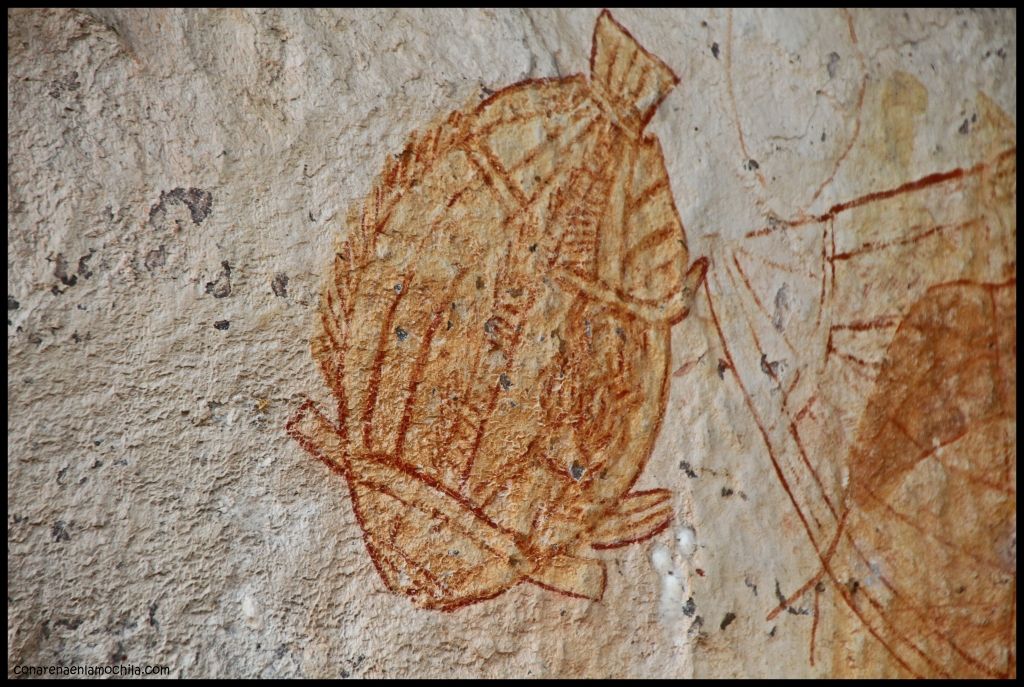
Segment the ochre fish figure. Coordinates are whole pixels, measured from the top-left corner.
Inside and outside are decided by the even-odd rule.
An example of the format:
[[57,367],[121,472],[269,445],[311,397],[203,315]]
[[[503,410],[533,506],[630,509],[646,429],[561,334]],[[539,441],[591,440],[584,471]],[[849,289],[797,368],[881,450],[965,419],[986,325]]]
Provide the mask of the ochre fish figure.
[[307,401],[288,423],[288,431],[304,448],[346,478],[368,551],[385,585],[422,607],[449,610],[498,595],[522,581],[574,596],[600,600],[605,586],[605,564],[589,552],[645,539],[667,527],[673,515],[670,491],[630,491],[651,453],[667,401],[671,326],[684,318],[707,269],[705,258],[691,264],[658,140],[643,130],[679,78],[604,11],[595,25],[589,80],[582,75],[522,81],[410,138],[403,152],[388,161],[372,191],[349,218],[350,234],[337,249],[311,349],[337,402],[335,422]]

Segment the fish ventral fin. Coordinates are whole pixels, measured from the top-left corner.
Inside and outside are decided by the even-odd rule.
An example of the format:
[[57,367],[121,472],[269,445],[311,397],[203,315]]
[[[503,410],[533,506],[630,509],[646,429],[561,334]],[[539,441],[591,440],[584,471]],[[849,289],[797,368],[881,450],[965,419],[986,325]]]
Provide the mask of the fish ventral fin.
[[672,492],[663,489],[629,493],[614,510],[608,514],[591,533],[593,548],[598,549],[614,548],[649,538],[665,529],[673,518]]
[[606,582],[606,571],[603,561],[591,558],[585,558],[561,554],[556,554],[547,559],[540,567],[529,575],[527,579],[538,586],[572,596],[597,601],[602,598]]
[[592,88],[607,102],[620,122],[636,133],[641,132],[669,92],[679,83],[680,79],[666,64],[642,47],[630,33],[604,10],[599,17],[595,26],[590,64]]

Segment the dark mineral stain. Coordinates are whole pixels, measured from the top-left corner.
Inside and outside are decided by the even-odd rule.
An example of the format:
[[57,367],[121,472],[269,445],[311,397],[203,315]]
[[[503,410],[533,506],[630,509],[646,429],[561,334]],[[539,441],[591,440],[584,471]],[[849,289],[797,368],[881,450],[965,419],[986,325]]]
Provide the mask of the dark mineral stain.
[[16,310],[20,308],[20,304],[14,297],[8,296],[8,300],[7,307],[8,311]]
[[570,474],[574,481],[578,481],[582,476],[585,471],[585,468],[581,466],[576,462],[574,461],[570,467]]
[[51,81],[49,85],[50,89],[47,93],[54,98],[59,98],[64,92],[77,90],[82,84],[77,80],[79,75],[78,71],[73,71],[63,79]]
[[719,46],[717,42],[713,42],[710,49],[713,56],[716,60],[719,59]]
[[84,619],[75,617],[77,618],[63,618],[59,619],[54,622],[54,627],[63,627],[71,630],[75,630],[82,625]]
[[150,250],[145,257],[144,264],[147,270],[152,271],[162,266],[166,263],[166,251],[165,246],[161,245],[158,249]]
[[681,461],[679,464],[679,468],[690,478],[698,478],[698,474],[693,470],[690,464],[686,461]]
[[828,62],[826,68],[830,79],[835,77],[837,69],[837,65],[840,60],[839,54],[835,52],[831,52],[828,57]]
[[777,331],[782,332],[784,327],[786,317],[790,308],[789,304],[787,283],[782,286],[777,292],[775,299],[775,312],[772,318],[772,322],[773,326]]
[[689,636],[695,635],[695,642],[697,646],[702,646],[706,644],[708,640],[708,634],[701,629],[704,625],[702,616],[697,615],[694,619],[688,631]]
[[744,583],[748,588],[752,589],[754,595],[757,596],[758,594],[758,588],[756,584],[752,582],[749,576],[744,578]]
[[809,615],[811,610],[804,608],[796,608],[787,605],[785,596],[782,594],[778,580],[776,578],[775,585],[775,595],[779,602],[781,607],[786,609],[789,614],[794,615]]
[[61,520],[55,522],[51,530],[51,535],[54,542],[66,541],[70,541],[70,535],[67,529],[67,525],[68,524]]
[[208,191],[194,187],[186,189],[179,187],[170,191],[161,193],[159,201],[151,207],[149,214],[150,225],[159,229],[167,212],[168,205],[177,203],[185,205],[188,209],[193,223],[198,226],[208,217],[212,210],[212,194]]
[[222,320],[216,321],[213,325],[215,329],[220,330],[226,330],[229,328],[230,324],[228,320]]
[[271,284],[273,292],[277,297],[287,298],[287,290],[289,278],[285,273],[277,273],[274,277]]
[[223,270],[216,280],[206,284],[206,292],[212,295],[216,298],[223,298],[231,295],[231,284],[230,279],[231,267],[227,261],[222,261]]
[[725,361],[721,359],[719,359],[717,368],[717,372],[720,379],[724,379],[724,371],[729,368],[729,364]]
[[88,262],[94,254],[96,250],[90,249],[89,254],[79,257],[77,272],[82,276],[87,279],[93,275],[92,271],[88,269]]
[[727,487],[723,487],[721,490],[721,496],[724,498],[728,497],[734,494],[734,493],[733,489]]
[[749,171],[755,171],[759,169],[759,164],[755,159],[750,159],[746,161],[745,166]]
[[965,135],[969,133],[970,129],[970,120],[965,118],[962,123],[958,130],[959,134]]
[[779,374],[782,365],[782,361],[768,361],[766,354],[762,354],[760,362],[761,370],[767,375],[774,378]]
[[512,385],[510,378],[506,374],[502,373],[499,377],[499,383],[503,390],[508,390]]
[[156,618],[156,613],[158,609],[158,602],[154,602],[149,605],[148,610],[148,623],[152,626],[159,630],[159,622]]
[[55,263],[54,270],[54,274],[66,287],[74,286],[77,282],[77,275],[68,275],[68,264],[63,254],[59,253],[51,261]]
[[694,600],[691,596],[685,603],[682,608],[683,614],[688,617],[693,617],[695,613],[696,609],[696,605]]
[[528,249],[529,249],[530,252],[536,252],[538,245],[539,244],[535,243],[530,245]]
[[786,597],[782,594],[779,581],[776,578],[775,583],[775,594],[781,606],[786,606]]
[[724,630],[735,620],[736,616],[733,612],[729,612],[725,614],[725,615],[720,625],[720,629]]
[[395,332],[396,336],[399,341],[404,341],[408,336],[408,332],[400,327],[396,327]]

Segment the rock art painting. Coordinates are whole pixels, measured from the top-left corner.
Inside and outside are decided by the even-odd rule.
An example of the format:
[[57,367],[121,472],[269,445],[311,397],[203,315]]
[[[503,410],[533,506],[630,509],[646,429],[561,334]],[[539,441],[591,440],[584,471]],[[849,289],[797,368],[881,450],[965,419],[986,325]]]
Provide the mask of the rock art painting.
[[148,665],[183,677],[671,678],[1011,678],[1016,676],[1016,11],[1011,8],[448,8],[105,8],[8,10],[8,676]]
[[658,140],[644,128],[679,78],[604,11],[594,29],[589,75],[521,81],[411,136],[404,150],[390,158],[365,201],[349,215],[349,237],[338,246],[324,291],[312,351],[337,404],[328,414],[307,401],[292,418],[287,430],[305,449],[345,479],[368,551],[386,587],[424,608],[453,610],[500,594],[522,581],[588,600],[603,597],[606,567],[591,551],[638,542],[663,530],[674,517],[668,489],[631,490],[652,451],[667,401],[671,327],[685,318],[704,278],[707,260],[691,260]]
[[[1016,202],[1015,126],[983,93],[977,95],[975,160],[961,167],[912,173],[907,164],[913,142],[913,122],[928,94],[911,76],[898,73],[880,87],[875,109],[864,106],[864,93],[850,90],[848,139],[806,185],[813,192],[785,218],[773,207],[765,226],[747,230],[712,254],[704,291],[728,369],[756,423],[774,472],[819,560],[820,568],[766,616],[769,621],[798,603],[813,610],[809,651],[810,664],[828,657],[815,649],[822,592],[831,588],[838,612],[829,646],[835,674],[876,674],[883,664],[903,676],[1016,676],[1016,374]],[[829,206],[823,199],[843,165],[893,179],[893,183]],[[846,158],[864,120],[877,130],[858,162]],[[860,647],[865,632],[884,654],[875,665],[865,666]],[[753,169],[758,193],[766,189],[763,170]],[[850,22],[844,36],[851,48],[858,40]],[[736,115],[738,138],[745,153],[742,115]],[[783,319],[779,304],[800,315]]]

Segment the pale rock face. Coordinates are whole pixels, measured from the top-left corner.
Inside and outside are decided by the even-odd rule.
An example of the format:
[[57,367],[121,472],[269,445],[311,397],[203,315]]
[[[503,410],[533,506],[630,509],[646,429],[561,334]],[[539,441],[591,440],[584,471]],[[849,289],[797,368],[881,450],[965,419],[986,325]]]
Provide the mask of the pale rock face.
[[576,599],[526,582],[451,612],[421,609],[388,587],[368,554],[345,479],[311,458],[284,429],[305,398],[335,408],[309,346],[336,245],[351,234],[346,213],[369,193],[385,159],[402,151],[407,135],[524,79],[588,74],[596,10],[469,11],[117,10],[15,10],[8,14],[8,673],[26,665],[164,664],[180,676],[992,676],[1016,674],[1015,214],[1016,18],[1012,11],[780,11],[612,10],[615,19],[680,78],[645,128],[658,139],[691,260],[709,259],[688,316],[672,327],[667,395],[654,447],[633,489],[671,491],[672,521],[641,542],[587,553],[607,570],[603,593]]

